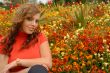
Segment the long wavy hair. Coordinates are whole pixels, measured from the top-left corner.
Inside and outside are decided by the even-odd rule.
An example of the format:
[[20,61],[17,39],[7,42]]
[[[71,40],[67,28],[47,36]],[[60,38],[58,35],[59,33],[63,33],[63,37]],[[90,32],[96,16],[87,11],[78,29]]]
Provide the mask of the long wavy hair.
[[[10,56],[10,54],[13,48],[13,44],[15,43],[15,39],[19,31],[22,26],[22,24],[24,20],[24,18],[25,20],[27,16],[30,17],[32,17],[36,14],[40,14],[40,11],[37,5],[35,4],[25,4],[21,6],[16,10],[16,11],[15,15],[12,21],[13,24],[12,27],[11,27],[9,32],[7,36],[3,39],[1,43],[4,47],[3,48],[3,53],[9,56]],[[28,35],[27,40],[22,44],[21,49],[25,49],[25,48],[30,46],[31,45],[37,43],[35,42],[39,42],[38,41],[37,35],[40,33],[40,29],[39,26],[38,26],[35,31],[34,33]]]

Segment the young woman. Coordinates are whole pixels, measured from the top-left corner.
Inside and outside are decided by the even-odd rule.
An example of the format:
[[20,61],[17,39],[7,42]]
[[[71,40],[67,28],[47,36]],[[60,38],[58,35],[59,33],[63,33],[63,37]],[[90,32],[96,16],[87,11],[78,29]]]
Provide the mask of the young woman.
[[17,10],[13,19],[13,24],[7,36],[0,39],[0,56],[4,56],[3,55],[8,57],[7,64],[3,67],[1,72],[0,73],[48,73],[48,69],[52,67],[52,61],[51,52],[49,46],[48,39],[46,37],[40,30],[38,22],[40,18],[40,10],[39,10],[37,5],[35,4],[25,4],[21,6],[17,9]]

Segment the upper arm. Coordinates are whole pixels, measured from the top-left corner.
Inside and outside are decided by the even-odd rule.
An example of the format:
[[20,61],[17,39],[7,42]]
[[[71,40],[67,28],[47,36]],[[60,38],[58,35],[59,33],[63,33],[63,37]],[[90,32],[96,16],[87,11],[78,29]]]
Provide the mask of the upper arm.
[[51,52],[48,41],[47,37],[43,34],[42,34],[39,39],[40,45],[40,53],[42,58],[46,58],[46,61],[47,59],[50,63],[51,65],[52,61],[52,57]]
[[40,48],[41,57],[50,57],[51,56],[51,52],[49,46],[48,40],[46,36],[45,36],[42,32],[39,36],[38,40]]
[[48,62],[48,67],[51,68],[52,66],[52,58],[51,51],[49,47],[48,41],[46,41],[40,45],[40,49],[41,57],[46,59],[44,60]]
[[49,46],[48,41],[43,42],[40,46],[40,49],[41,57],[45,57],[50,58],[51,56],[51,52]]

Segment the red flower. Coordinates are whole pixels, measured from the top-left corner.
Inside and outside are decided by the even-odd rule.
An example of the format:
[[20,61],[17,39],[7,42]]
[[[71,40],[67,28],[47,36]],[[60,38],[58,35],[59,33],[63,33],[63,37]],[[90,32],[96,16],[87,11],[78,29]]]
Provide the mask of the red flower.
[[20,5],[18,2],[15,7],[19,7]]
[[48,3],[50,6],[52,4],[52,0],[49,0]]

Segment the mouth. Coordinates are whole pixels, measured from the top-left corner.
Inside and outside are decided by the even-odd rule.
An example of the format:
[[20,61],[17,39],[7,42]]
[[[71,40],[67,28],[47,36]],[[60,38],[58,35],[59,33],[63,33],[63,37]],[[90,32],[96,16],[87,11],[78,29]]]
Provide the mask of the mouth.
[[36,29],[31,29],[28,31],[34,32],[35,30]]
[[36,28],[34,27],[27,27],[27,29],[29,29],[31,31],[35,31]]

